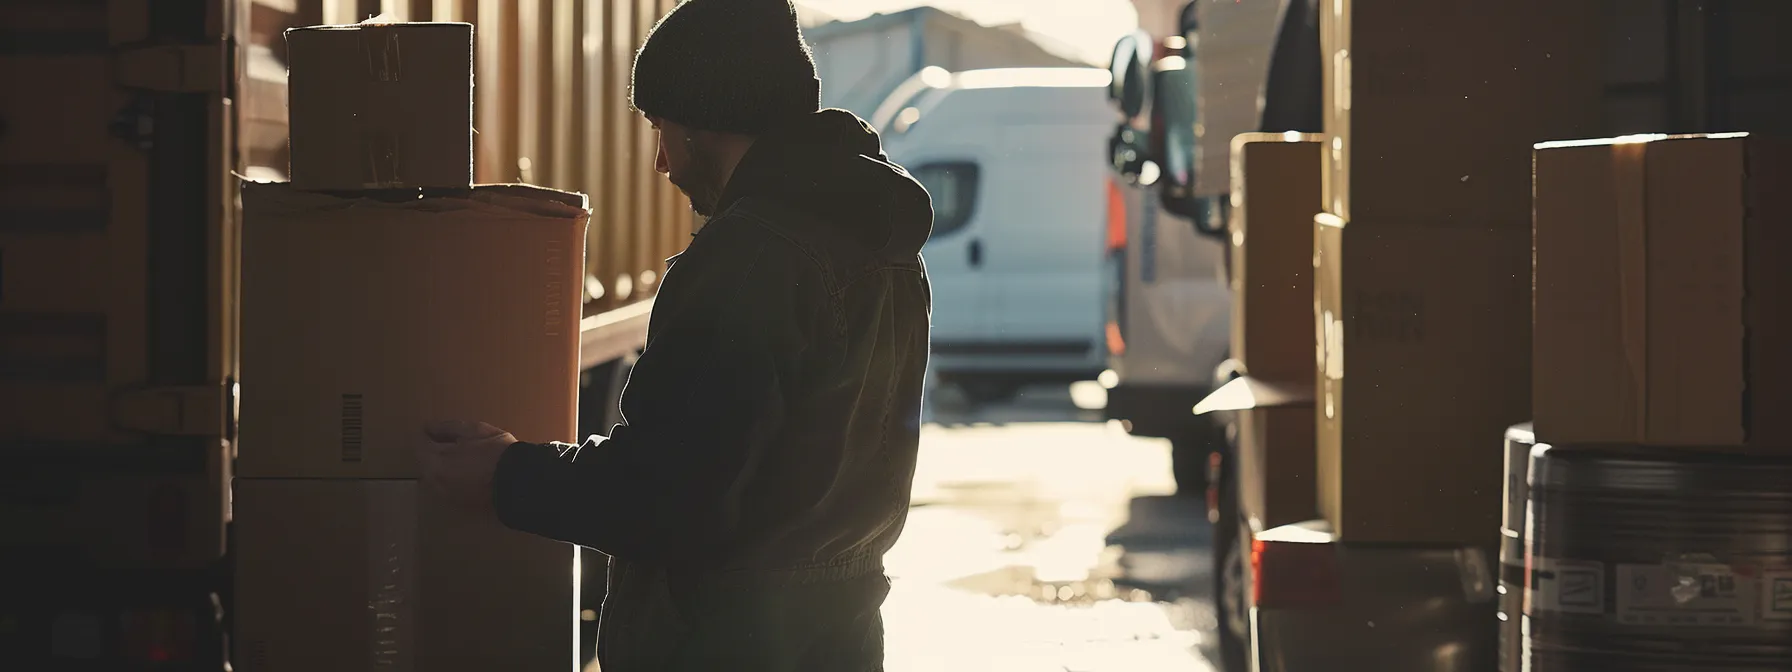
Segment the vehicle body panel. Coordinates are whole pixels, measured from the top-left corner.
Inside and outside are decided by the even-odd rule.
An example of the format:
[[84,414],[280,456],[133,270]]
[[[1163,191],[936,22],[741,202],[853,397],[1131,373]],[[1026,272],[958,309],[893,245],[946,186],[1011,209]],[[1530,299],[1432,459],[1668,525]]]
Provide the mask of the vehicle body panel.
[[[1101,166],[1102,141],[1112,118],[1102,99],[1102,71],[1083,68],[1026,68],[926,74],[941,85],[925,87],[899,106],[903,110],[883,128],[890,157],[916,175],[935,198],[935,234],[923,250],[934,288],[933,367],[944,375],[967,374],[1070,381],[1095,377],[1104,362],[1101,292],[1106,178]],[[959,191],[969,189],[968,206]]]
[[1253,672],[1295,672],[1362,669],[1395,672],[1483,672],[1496,657],[1497,638],[1494,581],[1487,549],[1354,545],[1336,541],[1323,521],[1310,521],[1266,530],[1254,536],[1256,541],[1328,545],[1338,592],[1336,601],[1330,605],[1287,608],[1250,603]]

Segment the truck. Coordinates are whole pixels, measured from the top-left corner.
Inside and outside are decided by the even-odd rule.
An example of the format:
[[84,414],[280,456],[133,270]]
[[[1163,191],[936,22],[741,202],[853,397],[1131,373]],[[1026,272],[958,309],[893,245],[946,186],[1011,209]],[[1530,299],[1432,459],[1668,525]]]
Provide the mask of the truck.
[[[1132,433],[1170,438],[1177,491],[1205,497],[1206,516],[1214,525],[1211,546],[1220,669],[1230,672],[1248,670],[1251,647],[1244,531],[1239,521],[1233,424],[1225,414],[1194,414],[1195,405],[1247,371],[1230,356],[1231,266],[1226,223],[1231,214],[1231,139],[1246,132],[1320,132],[1322,120],[1317,8],[1314,0],[1220,4],[1196,0],[1178,4],[1136,1],[1145,30],[1123,37],[1114,48],[1112,102],[1122,119],[1110,141],[1112,173],[1127,222],[1112,253],[1127,267],[1109,304],[1122,344],[1112,349],[1113,367],[1101,381],[1109,390],[1108,415],[1124,422]],[[1177,292],[1154,278],[1160,265],[1184,269],[1185,285]],[[1126,337],[1140,328],[1158,330],[1154,337]]]
[[[674,0],[575,1],[207,0],[154,3],[118,0],[110,2],[26,2],[0,6],[0,162],[0,451],[8,461],[0,480],[0,657],[27,669],[229,670],[233,564],[230,482],[237,445],[239,185],[242,179],[285,179],[287,167],[285,29],[376,20],[469,22],[476,25],[476,179],[480,182],[522,182],[591,194],[593,206],[584,281],[580,431],[602,433],[618,420],[617,397],[644,336],[664,259],[682,249],[696,222],[681,194],[652,171],[656,137],[625,100],[634,49]],[[607,559],[588,549],[582,561],[583,652],[590,657]]]
[[1279,15],[1275,2],[1217,3],[1196,0],[1168,7],[1163,3],[1138,3],[1143,27],[1158,26],[1158,35],[1144,29],[1119,39],[1112,54],[1110,99],[1120,118],[1109,141],[1113,193],[1109,253],[1114,267],[1108,302],[1108,368],[1098,381],[1107,389],[1106,415],[1135,435],[1169,439],[1177,492],[1197,497],[1208,492],[1213,459],[1224,451],[1224,428],[1189,410],[1216,387],[1214,372],[1228,360],[1230,306],[1223,221],[1228,212],[1230,138],[1259,128],[1258,97],[1268,70],[1270,38]]

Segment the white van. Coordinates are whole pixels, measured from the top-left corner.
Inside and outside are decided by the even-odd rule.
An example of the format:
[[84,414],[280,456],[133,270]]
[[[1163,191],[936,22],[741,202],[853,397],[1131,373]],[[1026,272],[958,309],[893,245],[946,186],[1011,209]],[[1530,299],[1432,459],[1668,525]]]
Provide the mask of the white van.
[[883,137],[890,158],[907,169],[930,191],[935,211],[934,234],[922,252],[933,282],[933,367],[941,383],[956,384],[977,402],[995,401],[1013,396],[1023,384],[1094,380],[1107,366],[1103,298],[1109,179],[1105,169],[1106,139],[1116,119],[1105,98],[1110,73],[1098,68],[1012,68],[950,72],[930,66],[896,89],[870,120]]

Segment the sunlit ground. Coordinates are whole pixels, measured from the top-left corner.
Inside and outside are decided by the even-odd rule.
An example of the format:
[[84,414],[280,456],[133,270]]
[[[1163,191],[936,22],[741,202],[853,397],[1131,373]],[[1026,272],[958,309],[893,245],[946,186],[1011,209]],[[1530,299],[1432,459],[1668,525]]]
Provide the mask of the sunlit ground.
[[1087,389],[1030,389],[1014,402],[980,409],[950,402],[929,408],[913,493],[914,507],[901,541],[885,560],[894,586],[885,606],[887,672],[1213,672],[1207,661],[1216,621],[1209,597],[1212,573],[1204,514],[1172,493],[1167,442],[1133,438],[1102,422]]
[[[1205,552],[1205,525],[1198,510],[1184,513],[1180,502],[1162,497],[1172,491],[1167,442],[1131,438],[1115,427],[1085,420],[1065,391],[1047,390],[995,409],[934,409],[929,419],[951,425],[929,425],[924,432],[911,516],[902,540],[886,559],[894,590],[884,608],[887,633],[887,669],[892,672],[979,671],[1208,671],[1201,651],[1213,628],[1212,610],[1199,594],[1211,575]],[[1155,549],[1123,549],[1107,544],[1109,534],[1129,520],[1129,511],[1140,513],[1129,528],[1148,527],[1159,537],[1188,542],[1154,543]]]

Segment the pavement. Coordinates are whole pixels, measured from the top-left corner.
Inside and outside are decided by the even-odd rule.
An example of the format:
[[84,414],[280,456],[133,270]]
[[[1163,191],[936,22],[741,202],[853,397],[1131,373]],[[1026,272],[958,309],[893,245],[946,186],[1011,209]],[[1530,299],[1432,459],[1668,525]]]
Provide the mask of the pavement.
[[1211,602],[1210,528],[1197,500],[1174,498],[1167,441],[1136,438],[1100,419],[1100,389],[1029,388],[1011,403],[974,407],[946,390],[927,408],[913,493],[913,507],[900,541],[885,558],[893,589],[884,606],[887,672],[1214,672],[1216,615]]
[[1210,598],[1212,569],[1207,544],[1209,529],[1198,503],[1172,497],[1168,442],[1132,437],[1076,404],[1090,405],[1066,388],[1027,389],[1013,403],[976,407],[949,398],[929,409],[915,482],[913,508],[903,537],[885,560],[894,588],[884,608],[889,672],[1015,671],[1084,672],[1209,672],[1215,620]]

